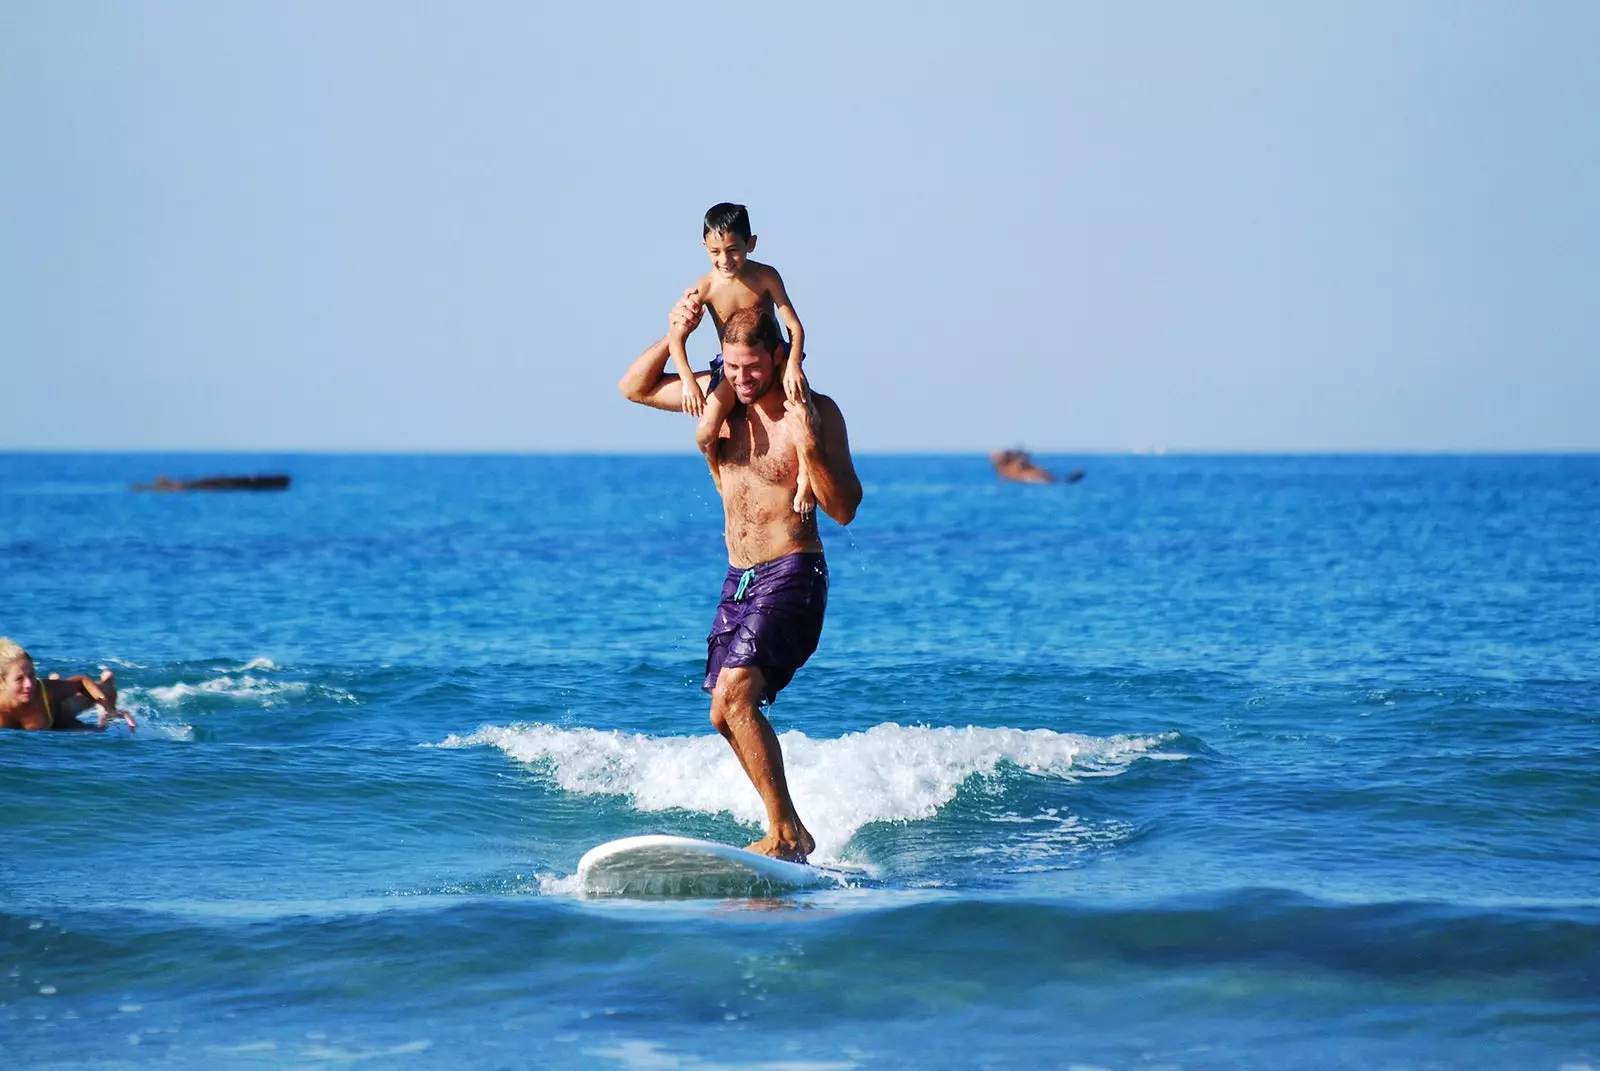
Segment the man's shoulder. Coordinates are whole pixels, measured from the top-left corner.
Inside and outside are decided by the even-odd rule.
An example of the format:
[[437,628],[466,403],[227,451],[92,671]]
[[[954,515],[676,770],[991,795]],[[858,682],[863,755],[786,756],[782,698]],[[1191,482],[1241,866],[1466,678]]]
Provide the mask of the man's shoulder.
[[830,396],[819,392],[813,391],[811,397],[814,403],[818,408],[842,415],[842,411],[836,401]]

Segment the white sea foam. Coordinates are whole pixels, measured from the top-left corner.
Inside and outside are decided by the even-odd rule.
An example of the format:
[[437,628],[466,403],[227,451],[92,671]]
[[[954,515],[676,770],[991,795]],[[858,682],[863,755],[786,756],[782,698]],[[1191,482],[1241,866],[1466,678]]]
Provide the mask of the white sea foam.
[[307,1046],[303,1051],[304,1058],[319,1062],[326,1061],[341,1063],[351,1063],[372,1060],[379,1060],[394,1056],[411,1055],[428,1051],[432,1045],[432,1040],[423,1039],[382,1048],[362,1049],[349,1049],[320,1043]]
[[584,1054],[612,1061],[624,1071],[849,1071],[860,1066],[856,1061],[822,1061],[810,1059],[788,1059],[726,1062],[705,1060],[693,1054],[675,1052],[655,1042],[630,1040],[606,1047],[585,1049]]
[[[815,862],[838,862],[841,849],[857,831],[869,823],[927,819],[951,801],[970,777],[992,777],[1006,763],[1035,775],[1065,780],[1113,776],[1140,758],[1170,757],[1156,750],[1169,736],[1115,736],[1102,738],[1040,730],[908,727],[890,723],[834,739],[813,740],[797,730],[781,734],[787,776],[795,798],[806,800],[804,818],[817,843]],[[721,736],[665,737],[526,724],[508,727],[486,727],[466,736],[449,736],[441,747],[493,746],[518,761],[539,766],[560,788],[576,794],[622,794],[640,811],[684,810],[729,814],[756,827],[762,825],[765,809]]]
[[[188,741],[194,739],[194,729],[191,724],[163,716],[147,704],[119,700],[119,705],[130,712],[137,722],[137,729],[131,731],[134,736],[141,739],[161,738],[173,740]],[[108,731],[130,732],[125,725],[112,725]]]
[[[264,677],[258,677],[242,671],[238,673],[225,673],[221,676],[197,683],[181,682],[166,686],[152,686],[142,691],[153,700],[168,707],[180,706],[187,698],[206,697],[242,700],[268,707],[279,706],[310,691],[312,685],[298,681],[279,681]],[[355,698],[347,693],[323,689],[337,698],[349,701]]]
[[150,687],[147,691],[153,699],[168,705],[177,705],[185,698],[202,695],[252,698],[269,700],[289,694],[304,693],[306,685],[300,682],[279,682],[247,675],[237,676],[226,675],[199,683],[181,682],[173,685]]

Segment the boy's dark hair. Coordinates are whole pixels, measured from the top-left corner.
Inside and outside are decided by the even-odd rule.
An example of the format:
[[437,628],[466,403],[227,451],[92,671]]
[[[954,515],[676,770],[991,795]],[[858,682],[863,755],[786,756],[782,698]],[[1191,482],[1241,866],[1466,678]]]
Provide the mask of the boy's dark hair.
[[751,229],[746,206],[724,202],[714,206],[705,213],[702,238],[712,233],[719,233],[733,235],[747,242],[751,236]]
[[722,327],[721,342],[747,345],[776,356],[782,341],[782,334],[773,312],[768,308],[756,306],[738,310],[729,315]]

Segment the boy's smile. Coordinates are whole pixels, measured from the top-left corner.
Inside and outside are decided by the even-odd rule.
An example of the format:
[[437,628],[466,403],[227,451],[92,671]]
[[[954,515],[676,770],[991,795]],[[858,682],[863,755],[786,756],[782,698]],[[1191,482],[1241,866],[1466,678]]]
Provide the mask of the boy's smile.
[[736,235],[712,231],[705,236],[704,243],[715,270],[726,278],[734,278],[739,275],[755,245],[756,238],[753,234],[747,241]]

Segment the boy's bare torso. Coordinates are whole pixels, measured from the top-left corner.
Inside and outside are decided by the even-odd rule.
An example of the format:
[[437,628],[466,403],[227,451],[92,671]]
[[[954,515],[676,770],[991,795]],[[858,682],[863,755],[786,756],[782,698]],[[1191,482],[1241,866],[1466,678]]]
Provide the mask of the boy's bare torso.
[[699,284],[700,297],[710,312],[720,340],[726,319],[736,311],[756,307],[772,308],[777,273],[770,266],[748,260],[738,276],[730,279],[714,271],[702,277]]

